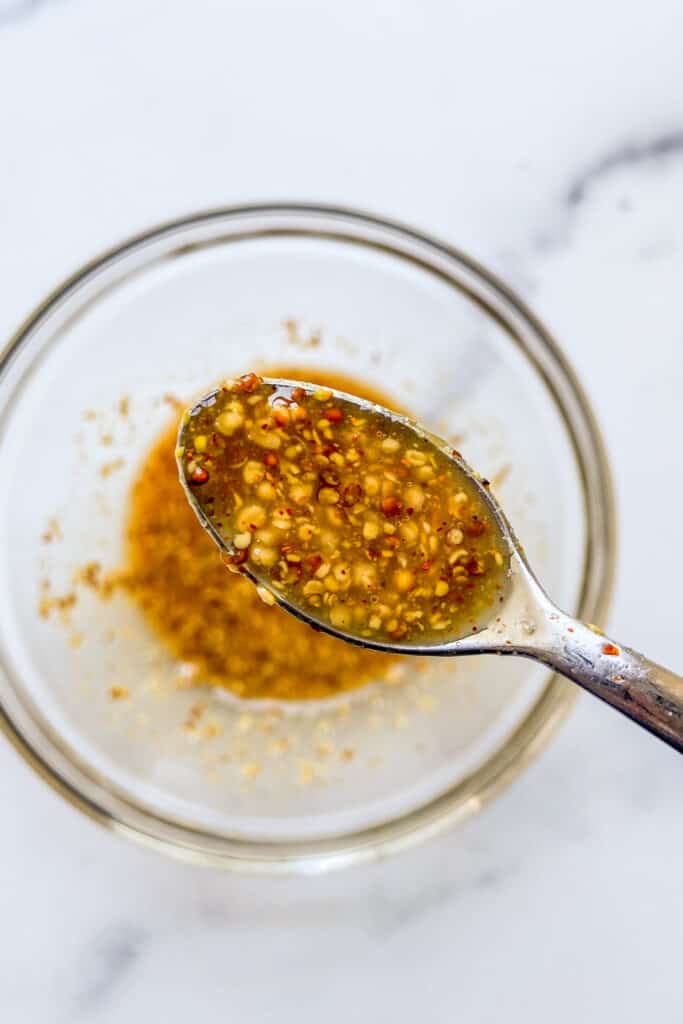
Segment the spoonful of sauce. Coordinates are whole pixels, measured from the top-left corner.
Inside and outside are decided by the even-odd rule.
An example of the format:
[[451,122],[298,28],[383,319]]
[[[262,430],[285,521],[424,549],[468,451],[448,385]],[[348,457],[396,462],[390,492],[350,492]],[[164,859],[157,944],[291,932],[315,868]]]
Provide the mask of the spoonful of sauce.
[[569,617],[553,605],[534,576],[517,539],[485,481],[472,470],[457,451],[412,420],[345,393],[300,382],[261,378],[252,372],[209,393],[183,416],[176,453],[181,481],[198,519],[220,548],[228,569],[247,575],[266,604],[278,604],[315,628],[364,647],[401,654],[452,655],[483,653],[514,654],[536,659],[583,686],[683,752],[683,679],[605,637],[599,630]]

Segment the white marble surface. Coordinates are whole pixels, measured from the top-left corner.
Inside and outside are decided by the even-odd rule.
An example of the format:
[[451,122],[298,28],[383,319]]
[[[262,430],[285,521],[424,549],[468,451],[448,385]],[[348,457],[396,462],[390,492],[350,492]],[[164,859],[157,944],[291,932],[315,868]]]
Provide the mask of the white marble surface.
[[[613,460],[620,507],[621,566],[611,631],[680,670],[682,552],[677,533],[663,521],[652,542],[647,487],[664,485],[680,509],[683,364],[683,7],[678,0],[549,3],[545,0],[268,2],[261,0],[0,0],[0,334],[4,337],[50,286],[101,247],[160,219],[224,202],[285,197],[349,203],[406,220],[456,242],[508,278],[545,319],[572,357],[598,411]],[[32,775],[6,744],[0,745],[2,820],[0,867],[0,1017],[9,1024],[132,1021],[395,1021],[540,1022],[675,1020],[680,1017],[680,952],[683,935],[683,761],[586,696],[549,752],[499,802],[459,831],[392,861],[316,880],[262,881],[191,869],[143,852],[82,819]]]

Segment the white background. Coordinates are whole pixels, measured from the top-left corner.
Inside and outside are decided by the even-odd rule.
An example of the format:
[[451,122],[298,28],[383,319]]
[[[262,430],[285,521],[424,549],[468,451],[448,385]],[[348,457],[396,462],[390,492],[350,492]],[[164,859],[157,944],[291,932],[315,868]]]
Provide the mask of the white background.
[[[678,0],[575,0],[571,4],[542,0],[353,0],[299,3],[209,0],[0,0],[0,337],[4,339],[49,288],[87,258],[138,229],[197,208],[249,200],[293,198],[353,204],[412,223],[462,246],[509,280],[547,322],[575,363],[597,410],[613,461],[620,508],[621,559],[611,625],[613,634],[682,671],[680,518],[683,357],[683,7]],[[344,1022],[350,1021],[539,1022],[677,1020],[681,1013],[683,761],[586,696],[552,748],[500,801],[461,830],[397,859],[327,878],[285,881],[244,879],[177,865],[123,843],[77,815],[32,775],[5,743],[0,746],[0,1017],[9,1024],[131,1021]],[[666,504],[652,500],[651,488],[662,488]]]

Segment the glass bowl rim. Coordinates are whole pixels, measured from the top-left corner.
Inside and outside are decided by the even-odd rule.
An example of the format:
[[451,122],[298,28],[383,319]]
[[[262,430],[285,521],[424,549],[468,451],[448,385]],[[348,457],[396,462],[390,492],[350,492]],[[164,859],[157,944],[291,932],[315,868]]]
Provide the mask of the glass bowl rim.
[[[150,245],[204,226],[226,224],[233,232],[231,240],[278,235],[325,238],[386,251],[444,279],[496,320],[539,372],[567,429],[579,475],[587,524],[583,572],[577,614],[591,621],[603,621],[610,603],[615,569],[616,531],[614,492],[604,444],[589,401],[568,361],[547,329],[517,294],[480,263],[453,246],[403,224],[348,207],[291,202],[274,202],[214,208],[165,222],[130,237],[88,262],[57,286],[24,321],[0,352],[0,382],[18,353],[61,305],[96,279]],[[514,730],[482,765],[441,795],[414,810],[370,828],[325,839],[296,842],[258,842],[215,835],[164,819],[106,791],[106,784],[73,765],[78,783],[53,751],[51,760],[15,721],[0,693],[0,728],[25,761],[66,800],[98,823],[169,855],[203,865],[262,874],[312,874],[381,857],[439,833],[476,812],[508,786],[543,749],[565,719],[579,692],[557,676],[551,676],[533,706]],[[174,254],[186,253],[189,246],[180,244]],[[243,221],[246,229],[241,234],[233,229]],[[52,735],[47,742],[59,743]]]

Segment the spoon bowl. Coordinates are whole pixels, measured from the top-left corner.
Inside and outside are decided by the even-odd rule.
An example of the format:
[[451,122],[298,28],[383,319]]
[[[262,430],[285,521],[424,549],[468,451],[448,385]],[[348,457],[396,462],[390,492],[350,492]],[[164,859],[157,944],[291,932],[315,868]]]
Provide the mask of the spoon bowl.
[[257,378],[270,391],[269,402],[275,408],[281,403],[296,403],[294,396],[311,398],[323,390],[335,404],[333,408],[350,408],[381,422],[387,434],[401,433],[440,453],[441,458],[452,466],[457,480],[466,482],[489,514],[501,551],[501,586],[496,594],[496,605],[485,606],[478,615],[463,623],[463,628],[432,635],[429,642],[420,642],[420,638],[384,638],[337,627],[335,623],[293,597],[289,591],[274,583],[272,573],[262,569],[254,559],[241,559],[236,544],[234,519],[226,522],[222,507],[218,510],[214,503],[214,494],[193,480],[187,453],[193,453],[197,419],[207,412],[212,417],[225,401],[226,388],[217,388],[198,401],[184,417],[179,429],[177,453],[180,480],[189,501],[201,524],[221,550],[228,568],[236,568],[256,585],[262,598],[269,604],[271,598],[288,611],[314,628],[323,630],[331,635],[363,647],[385,652],[419,654],[460,653],[449,649],[453,645],[488,628],[495,608],[498,618],[512,593],[512,558],[522,559],[521,548],[500,506],[491,493],[489,482],[481,477],[467,464],[462,455],[445,441],[425,429],[415,420],[369,401],[334,388],[321,389],[316,385],[279,378]]

